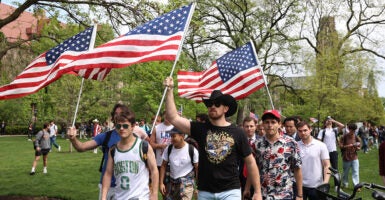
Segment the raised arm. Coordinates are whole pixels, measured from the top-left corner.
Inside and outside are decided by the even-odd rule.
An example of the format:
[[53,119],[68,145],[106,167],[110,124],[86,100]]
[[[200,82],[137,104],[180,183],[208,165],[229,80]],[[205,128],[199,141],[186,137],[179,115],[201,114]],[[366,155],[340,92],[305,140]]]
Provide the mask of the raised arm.
[[72,127],[67,130],[67,135],[75,149],[80,152],[82,152],[96,148],[98,146],[95,140],[90,140],[83,143],[84,142],[79,141],[76,137],[76,128],[74,127]]
[[172,77],[167,77],[164,82],[164,86],[165,85],[167,89],[165,107],[165,112],[166,110],[165,116],[170,123],[180,131],[189,135],[191,134],[190,131],[191,127],[190,122],[189,120],[178,115],[178,113],[175,104],[173,92],[174,85]]

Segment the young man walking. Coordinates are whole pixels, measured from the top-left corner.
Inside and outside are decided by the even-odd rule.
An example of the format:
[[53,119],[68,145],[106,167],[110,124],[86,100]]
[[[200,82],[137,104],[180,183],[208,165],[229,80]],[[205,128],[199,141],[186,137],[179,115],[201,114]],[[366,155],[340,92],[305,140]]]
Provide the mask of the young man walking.
[[[114,199],[118,200],[137,199],[143,199],[158,200],[158,183],[159,177],[154,153],[150,145],[145,156],[142,150],[143,140],[133,134],[133,132],[135,125],[135,116],[133,112],[124,112],[115,117],[115,128],[118,132],[121,139],[116,145],[109,150],[106,170],[102,182],[102,200],[107,200],[107,196],[113,174],[116,178],[116,186],[114,192]],[[149,185],[149,179],[151,176],[151,188]]]
[[[265,131],[265,136],[255,142],[256,159],[261,176],[262,194],[264,199],[283,199],[287,200],[292,199],[303,199],[302,186],[302,182],[301,159],[299,153],[298,143],[291,137],[285,135],[279,131],[281,124],[281,114],[276,110],[266,110],[262,116],[262,120]],[[297,190],[297,194],[294,194],[293,189],[293,182],[296,181]],[[245,191],[249,188],[247,183]]]
[[312,130],[310,125],[306,121],[302,121],[296,124],[297,131],[301,139],[298,143],[300,151],[300,154],[303,165],[302,164],[303,190],[303,200],[318,200],[319,198],[317,194],[316,187],[324,183],[329,183],[330,174],[329,169],[330,165],[329,154],[328,150],[325,144],[318,140],[314,139],[311,135]]
[[35,153],[35,158],[33,162],[32,168],[30,174],[30,175],[34,175],[36,169],[37,163],[40,159],[40,156],[43,155],[43,173],[46,174],[47,172],[47,168],[48,156],[50,149],[50,138],[49,131],[50,125],[49,123],[45,123],[42,130],[38,132],[36,136],[36,140],[34,141]]
[[350,169],[352,169],[352,181],[354,186],[358,184],[359,182],[359,163],[357,151],[359,151],[361,146],[361,139],[357,136],[355,134],[356,128],[357,130],[357,125],[354,123],[349,123],[348,126],[348,133],[342,136],[341,136],[339,145],[341,149],[342,153],[343,167],[343,173],[342,186],[345,188],[349,187],[348,186],[348,177]]
[[[176,199],[187,200],[191,200],[194,192],[195,178],[198,173],[198,156],[199,158],[198,150],[185,141],[185,135],[175,128],[174,128],[168,132],[171,136],[171,144],[167,146],[162,156],[163,160],[160,170],[160,180],[164,180],[165,178],[167,166],[169,165],[169,179],[167,183],[162,182],[164,181],[159,181],[160,185],[160,190],[165,200],[172,200]],[[190,148],[192,148],[192,156],[190,153]]]
[[[97,135],[90,140],[83,142],[79,141],[76,137],[76,129],[77,128],[73,127],[68,130],[67,134],[72,144],[77,151],[82,152],[94,149],[100,146],[104,147],[104,143],[106,143],[105,150],[103,151],[108,152],[110,147],[115,144],[120,140],[120,137],[117,130],[115,129],[110,132],[105,132]],[[123,113],[131,112],[127,106],[118,103],[114,105],[111,114],[111,118],[115,124],[114,118]],[[101,168],[101,174],[99,186],[99,199],[101,199],[101,184],[103,176],[105,172],[107,160],[108,160],[108,154],[103,152],[103,160]],[[113,194],[116,185],[114,176],[111,181],[111,186],[109,190],[108,195]],[[147,136],[146,134],[143,135]],[[135,129],[134,132],[135,134]]]

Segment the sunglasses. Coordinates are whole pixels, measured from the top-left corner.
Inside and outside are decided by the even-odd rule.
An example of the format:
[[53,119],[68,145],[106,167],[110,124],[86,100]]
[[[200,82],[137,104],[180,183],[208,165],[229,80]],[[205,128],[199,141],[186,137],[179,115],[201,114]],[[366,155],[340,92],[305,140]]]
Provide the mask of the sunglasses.
[[120,129],[123,127],[123,129],[128,129],[129,128],[129,124],[117,124],[116,123],[115,128],[119,130]]
[[214,104],[215,106],[216,107],[220,107],[222,104],[222,102],[216,101],[212,101],[208,102],[205,102],[206,107],[208,108],[213,106]]

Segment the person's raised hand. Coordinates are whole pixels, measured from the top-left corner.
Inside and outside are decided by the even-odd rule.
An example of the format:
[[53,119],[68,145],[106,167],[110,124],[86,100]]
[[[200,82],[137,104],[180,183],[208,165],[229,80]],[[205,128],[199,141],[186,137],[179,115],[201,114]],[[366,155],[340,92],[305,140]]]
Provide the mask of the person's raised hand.
[[67,137],[72,140],[73,139],[77,138],[76,137],[77,131],[76,132],[76,127],[72,126],[74,127],[69,127],[67,130]]

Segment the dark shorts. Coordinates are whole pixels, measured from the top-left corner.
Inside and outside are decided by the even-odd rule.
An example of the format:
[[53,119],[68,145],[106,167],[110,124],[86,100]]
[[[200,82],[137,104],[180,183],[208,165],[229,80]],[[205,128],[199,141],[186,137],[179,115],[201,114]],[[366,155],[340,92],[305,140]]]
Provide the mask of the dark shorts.
[[42,149],[39,151],[35,151],[35,156],[39,156],[44,155],[42,156],[47,155],[48,155],[48,154],[50,150],[51,149]]

